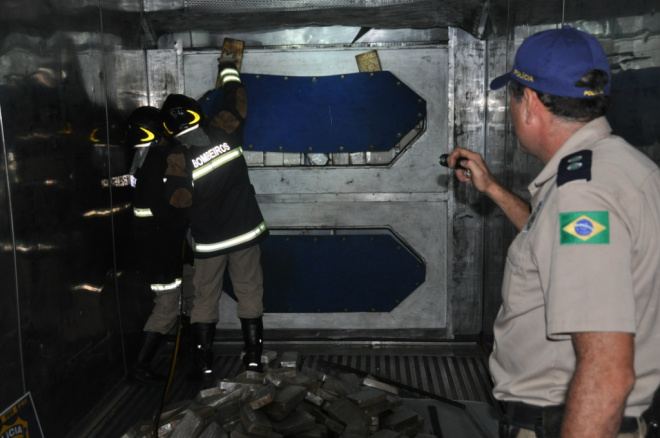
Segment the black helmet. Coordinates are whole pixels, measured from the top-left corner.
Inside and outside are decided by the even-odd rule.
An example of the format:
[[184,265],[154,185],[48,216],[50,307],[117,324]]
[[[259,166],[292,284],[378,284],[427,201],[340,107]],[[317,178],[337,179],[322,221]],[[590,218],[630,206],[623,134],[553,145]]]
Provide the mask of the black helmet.
[[147,146],[153,142],[159,143],[164,134],[163,121],[160,112],[157,108],[149,106],[143,106],[134,110],[128,118],[127,135],[126,143],[132,147]]
[[109,114],[107,120],[105,112],[97,115],[91,129],[88,139],[95,146],[106,146],[107,144],[119,146],[125,144],[126,132],[126,121],[116,114],[112,113]]
[[199,126],[201,122],[202,112],[201,105],[195,100],[182,94],[170,94],[166,99],[161,109],[161,113],[163,120],[164,127],[167,133],[172,136],[176,136],[188,131]]

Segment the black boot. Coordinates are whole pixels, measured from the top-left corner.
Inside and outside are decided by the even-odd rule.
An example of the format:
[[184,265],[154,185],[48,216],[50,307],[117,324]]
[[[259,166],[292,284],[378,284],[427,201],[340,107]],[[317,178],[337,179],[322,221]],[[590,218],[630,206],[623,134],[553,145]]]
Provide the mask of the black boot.
[[193,356],[193,368],[188,377],[192,380],[208,380],[213,378],[213,363],[214,357],[212,347],[216,329],[215,323],[193,323],[191,326],[195,341],[195,348]]
[[190,320],[190,317],[185,315],[181,315],[181,337],[180,352],[185,355],[189,356],[193,356],[195,349],[195,339]]
[[248,319],[240,318],[244,343],[245,344],[244,349],[243,363],[246,370],[251,371],[262,372],[263,368],[261,362],[261,358],[263,350],[263,326],[262,317]]
[[136,362],[130,375],[132,379],[137,380],[143,383],[152,384],[161,384],[165,382],[165,377],[156,373],[151,370],[151,364],[160,345],[164,335],[158,332],[147,331],[143,333],[142,345]]

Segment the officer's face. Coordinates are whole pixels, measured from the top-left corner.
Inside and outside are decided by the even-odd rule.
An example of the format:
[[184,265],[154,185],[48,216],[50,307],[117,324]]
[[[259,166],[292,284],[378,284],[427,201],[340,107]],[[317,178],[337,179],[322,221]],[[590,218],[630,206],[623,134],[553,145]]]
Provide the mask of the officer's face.
[[522,129],[523,121],[522,110],[523,104],[522,99],[518,100],[509,90],[510,99],[509,108],[509,112],[516,136],[520,139],[520,135],[519,133]]
[[531,155],[536,156],[530,148],[530,145],[533,144],[531,136],[531,130],[527,123],[527,102],[528,96],[526,91],[524,96],[518,100],[509,92],[510,97],[509,112],[514,128],[515,133],[519,141],[521,149],[524,152]]

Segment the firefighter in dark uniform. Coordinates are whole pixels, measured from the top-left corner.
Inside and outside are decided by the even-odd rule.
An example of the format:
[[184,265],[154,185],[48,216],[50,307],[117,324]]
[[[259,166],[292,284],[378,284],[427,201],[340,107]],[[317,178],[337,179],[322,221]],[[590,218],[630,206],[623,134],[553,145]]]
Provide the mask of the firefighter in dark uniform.
[[[167,155],[172,147],[163,134],[163,123],[158,108],[145,106],[135,109],[129,118],[127,140],[136,150],[130,172],[134,175],[133,224],[135,251],[139,273],[147,279],[151,290],[155,294],[153,310],[144,327],[142,346],[130,377],[146,383],[164,382],[164,377],[156,374],[151,370],[151,364],[163,338],[176,325],[178,314],[182,313],[182,322],[185,330],[192,305],[192,253],[186,242],[186,234],[188,227],[187,209],[175,208],[169,204],[165,191],[164,176],[167,165]],[[180,295],[186,305],[182,312],[179,305]]]
[[125,267],[121,265],[130,246],[123,244],[130,242],[131,204],[133,190],[130,184],[129,169],[132,157],[131,148],[126,145],[126,120],[113,112],[110,112],[106,121],[105,115],[95,115],[95,121],[88,136],[90,148],[79,157],[82,166],[76,166],[73,176],[77,191],[83,218],[84,235],[89,237],[85,242],[91,248],[89,274],[93,283],[105,277],[107,282],[112,275],[115,261],[111,252],[98,249],[115,247],[119,270]]
[[212,377],[213,355],[211,349],[219,314],[218,303],[222,290],[224,272],[227,267],[238,303],[237,313],[240,320],[245,345],[243,363],[247,370],[262,371],[261,361],[263,332],[263,279],[259,244],[269,233],[256,199],[254,189],[250,181],[242,147],[244,122],[247,114],[247,99],[238,71],[233,63],[223,63],[221,58],[219,65],[223,98],[220,112],[207,124],[202,118],[201,106],[194,99],[178,94],[168,96],[161,109],[166,128],[182,145],[168,157],[167,184],[171,204],[180,207],[190,207],[190,220],[193,242],[195,272],[194,276],[195,296],[191,319],[197,350],[196,368],[192,375]]

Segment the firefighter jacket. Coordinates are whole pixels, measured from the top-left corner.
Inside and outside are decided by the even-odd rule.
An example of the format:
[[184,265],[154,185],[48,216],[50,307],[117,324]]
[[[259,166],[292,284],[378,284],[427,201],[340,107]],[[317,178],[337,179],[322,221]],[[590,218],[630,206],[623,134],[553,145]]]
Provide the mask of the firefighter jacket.
[[151,145],[142,166],[135,173],[136,179],[133,200],[133,231],[138,270],[149,279],[152,289],[156,292],[166,291],[168,287],[175,289],[181,278],[185,254],[185,238],[188,227],[188,209],[175,208],[169,204],[165,189],[164,176],[167,166],[168,147]]
[[[179,140],[184,144],[168,157],[169,164],[167,174],[171,205],[184,206],[190,203],[190,220],[195,258],[209,258],[243,249],[261,242],[269,233],[256,199],[255,191],[250,181],[242,147],[243,128],[247,108],[244,90],[240,81],[233,80],[223,85],[224,93],[220,112],[202,128],[208,135],[209,141],[206,146],[186,145],[186,134]],[[191,191],[191,201],[185,191]]]

